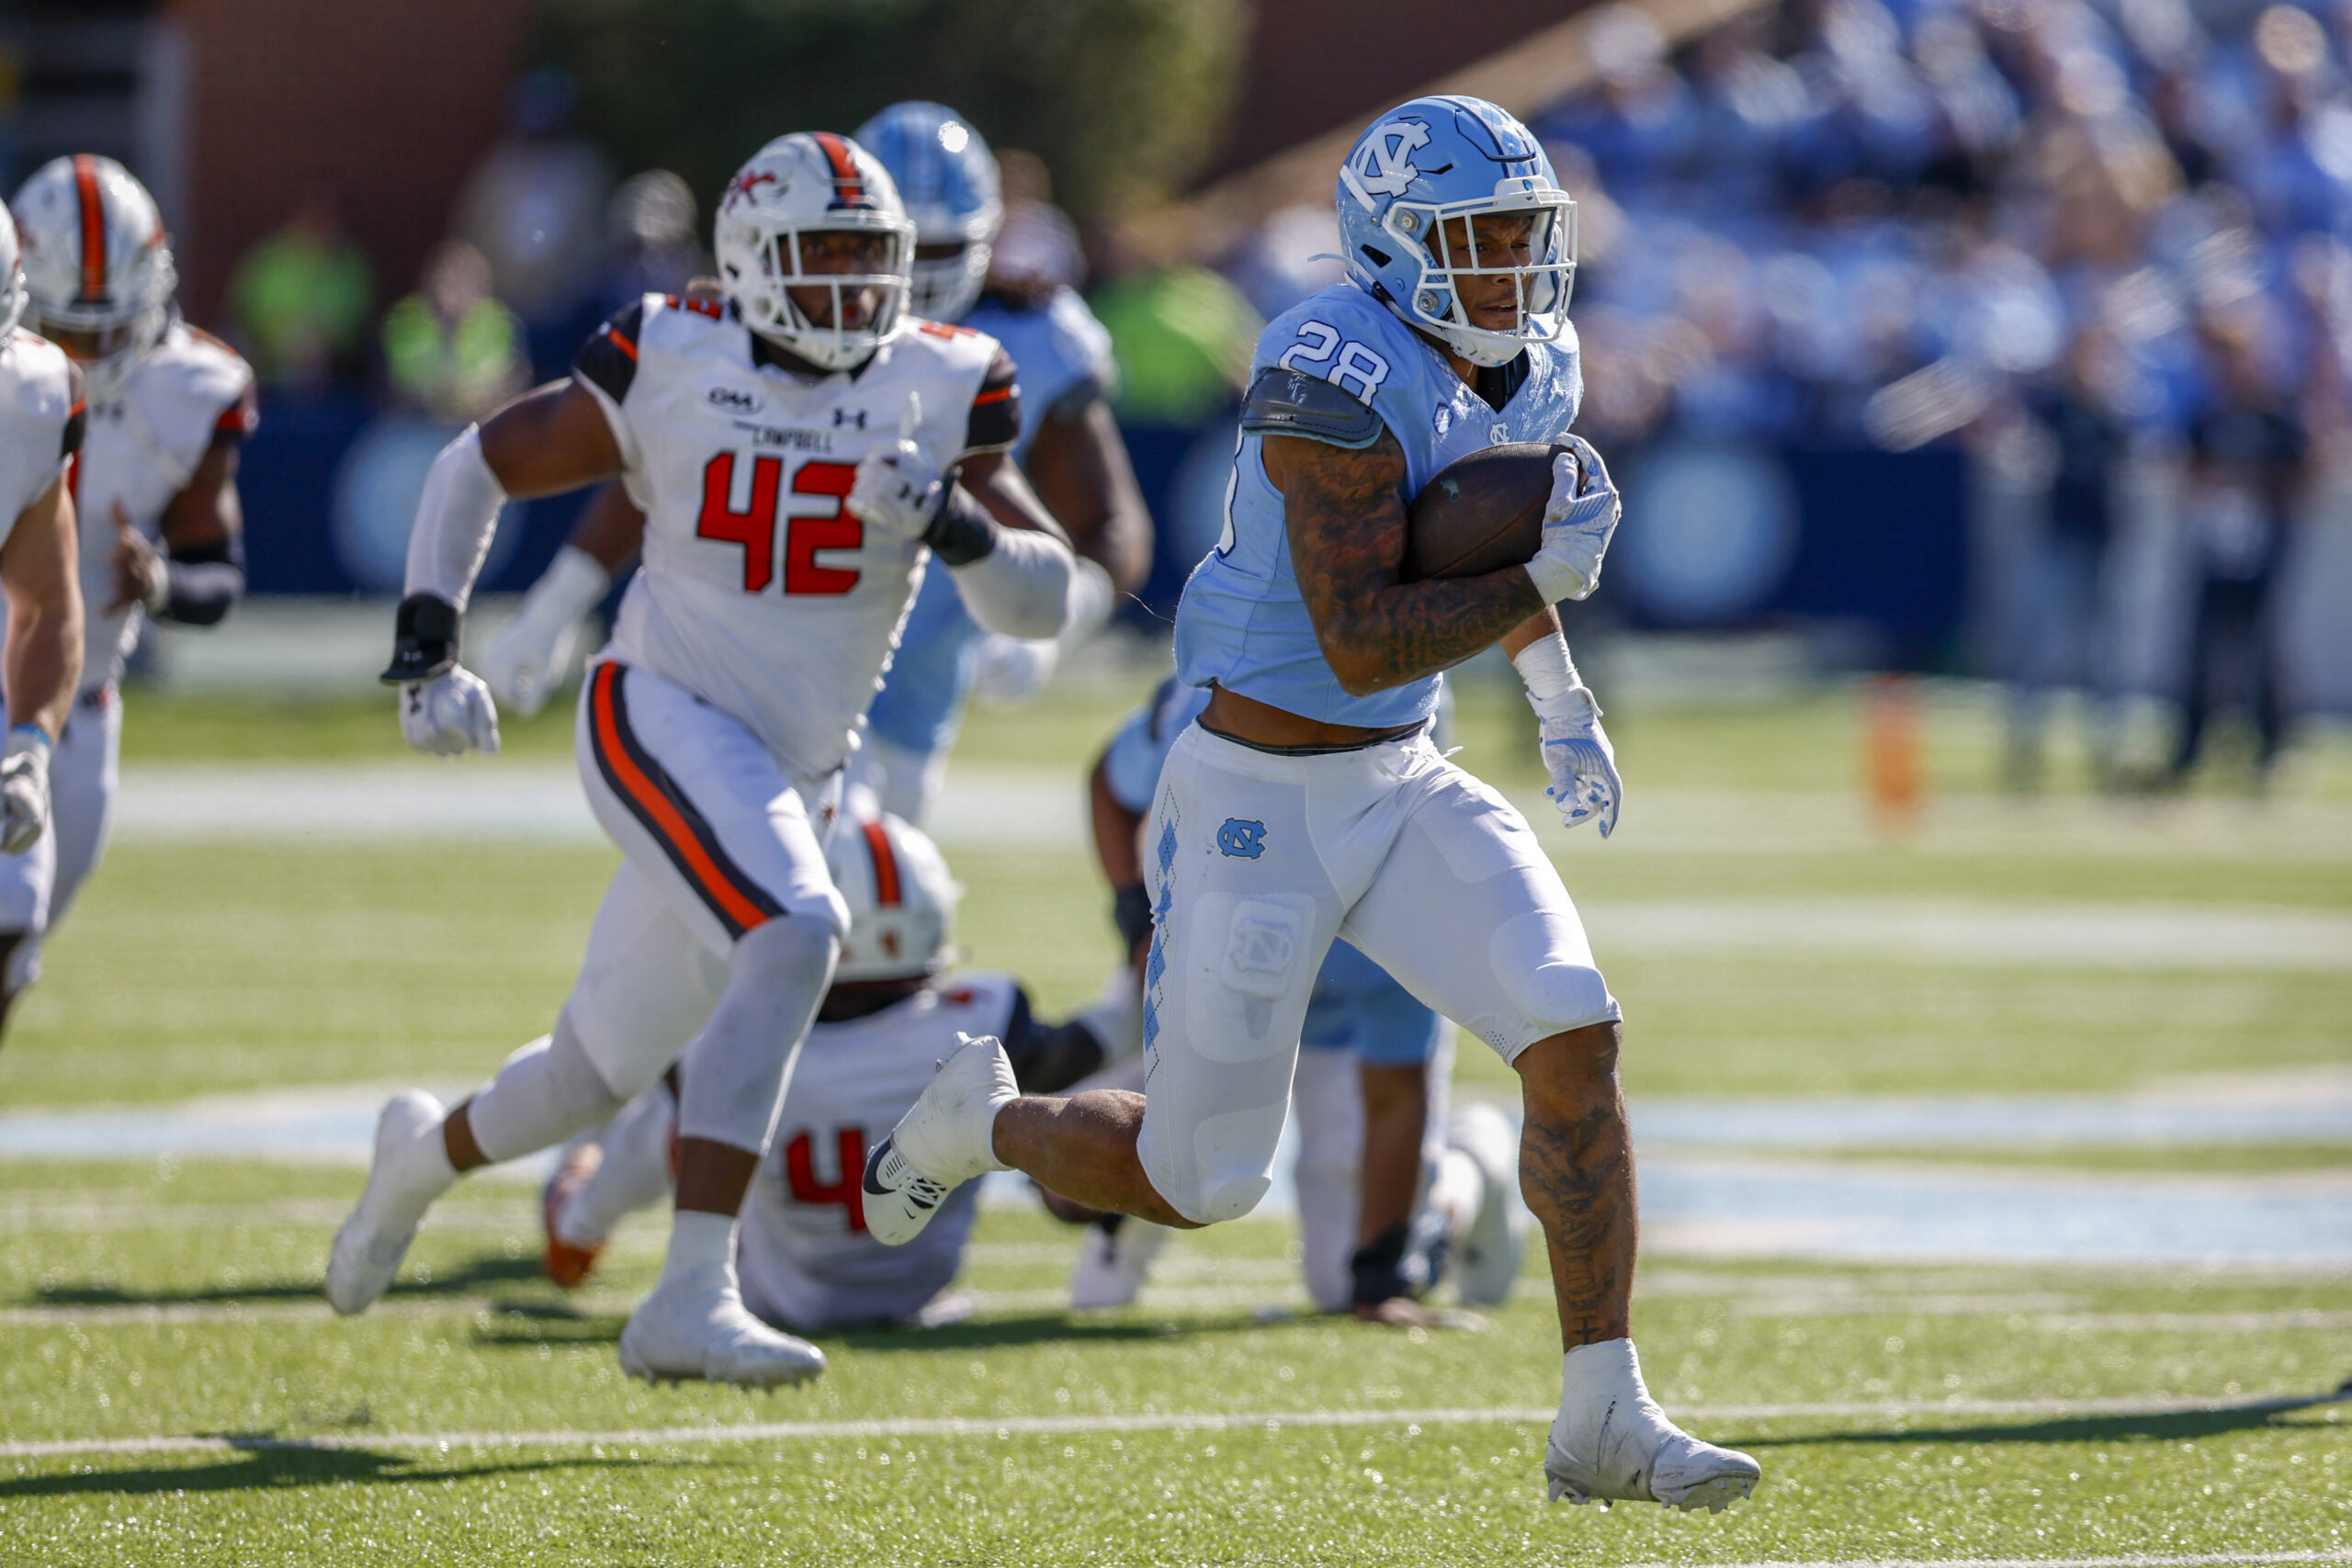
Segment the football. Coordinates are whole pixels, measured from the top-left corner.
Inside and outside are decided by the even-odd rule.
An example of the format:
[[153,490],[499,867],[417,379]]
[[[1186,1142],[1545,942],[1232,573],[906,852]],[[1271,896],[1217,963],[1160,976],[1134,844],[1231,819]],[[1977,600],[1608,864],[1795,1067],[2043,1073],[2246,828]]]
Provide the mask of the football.
[[1532,442],[1492,446],[1461,457],[1441,471],[1408,504],[1406,545],[1399,575],[1403,581],[1481,575],[1531,560],[1541,543],[1543,517],[1551,490],[1554,456],[1566,447]]

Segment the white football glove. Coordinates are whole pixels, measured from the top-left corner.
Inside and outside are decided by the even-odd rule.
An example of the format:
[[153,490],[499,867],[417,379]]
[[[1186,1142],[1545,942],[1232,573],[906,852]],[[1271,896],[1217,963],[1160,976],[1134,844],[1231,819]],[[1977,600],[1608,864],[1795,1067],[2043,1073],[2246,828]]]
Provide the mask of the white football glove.
[[21,854],[34,848],[47,826],[50,808],[49,767],[51,746],[50,738],[35,725],[26,724],[9,729],[4,752],[0,752],[0,853]]
[[1581,437],[1569,434],[1560,439],[1572,450],[1556,455],[1553,469],[1553,489],[1544,513],[1542,545],[1526,568],[1545,604],[1584,599],[1592,592],[1600,578],[1601,562],[1622,513],[1622,502],[1598,453]]
[[516,614],[489,640],[477,662],[479,672],[498,702],[528,718],[541,710],[567,671],[582,620],[610,589],[610,576],[598,561],[578,547],[567,544],[526,597]]
[[938,510],[943,485],[943,476],[912,438],[922,421],[919,395],[910,391],[897,442],[890,446],[871,449],[858,463],[853,486],[844,501],[845,509],[869,525],[908,541],[922,537]]
[[1561,812],[1566,827],[1572,828],[1597,818],[1601,836],[1606,840],[1616,824],[1623,792],[1611,745],[1600,724],[1600,712],[1589,689],[1579,685],[1566,694],[1547,700],[1529,696],[1540,720],[1541,752],[1553,782],[1545,792]]
[[456,667],[431,680],[404,683],[399,690],[400,716],[404,739],[412,750],[456,758],[474,749],[493,755],[500,750],[496,708],[489,687],[477,676],[462,667]]
[[989,632],[978,640],[973,696],[986,705],[1001,709],[1016,707],[1035,698],[1052,678],[1061,650],[1058,639],[1023,639]]

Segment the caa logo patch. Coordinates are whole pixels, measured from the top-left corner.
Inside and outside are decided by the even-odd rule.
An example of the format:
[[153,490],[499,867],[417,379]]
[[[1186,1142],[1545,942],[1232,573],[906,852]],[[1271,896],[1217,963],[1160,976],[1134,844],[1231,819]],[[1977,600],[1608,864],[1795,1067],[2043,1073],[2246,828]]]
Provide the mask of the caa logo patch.
[[1261,821],[1228,818],[1218,830],[1217,842],[1221,852],[1228,857],[1256,860],[1264,852],[1265,824]]
[[763,400],[758,393],[725,386],[715,386],[708,389],[706,395],[708,402],[720,409],[741,413],[755,412],[763,407]]

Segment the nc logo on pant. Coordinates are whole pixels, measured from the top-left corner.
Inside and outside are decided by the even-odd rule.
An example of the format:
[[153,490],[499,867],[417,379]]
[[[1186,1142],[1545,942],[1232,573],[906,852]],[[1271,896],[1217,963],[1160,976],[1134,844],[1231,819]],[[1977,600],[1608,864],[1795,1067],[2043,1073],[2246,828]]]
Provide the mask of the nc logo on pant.
[[1217,835],[1218,847],[1223,854],[1229,857],[1254,859],[1259,858],[1264,851],[1265,824],[1261,821],[1228,818],[1220,829]]

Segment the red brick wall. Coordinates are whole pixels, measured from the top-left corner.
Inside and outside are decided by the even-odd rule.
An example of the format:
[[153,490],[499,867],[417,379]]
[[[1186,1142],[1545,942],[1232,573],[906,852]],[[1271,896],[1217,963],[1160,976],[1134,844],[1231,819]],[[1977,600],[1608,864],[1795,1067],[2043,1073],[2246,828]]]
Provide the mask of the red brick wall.
[[251,243],[281,223],[306,180],[325,174],[339,183],[349,226],[375,265],[379,304],[411,287],[424,250],[443,233],[458,186],[501,126],[503,96],[526,39],[531,0],[171,0],[166,9],[187,28],[193,50],[188,190],[193,271],[183,296],[196,320],[215,320],[231,270]]

